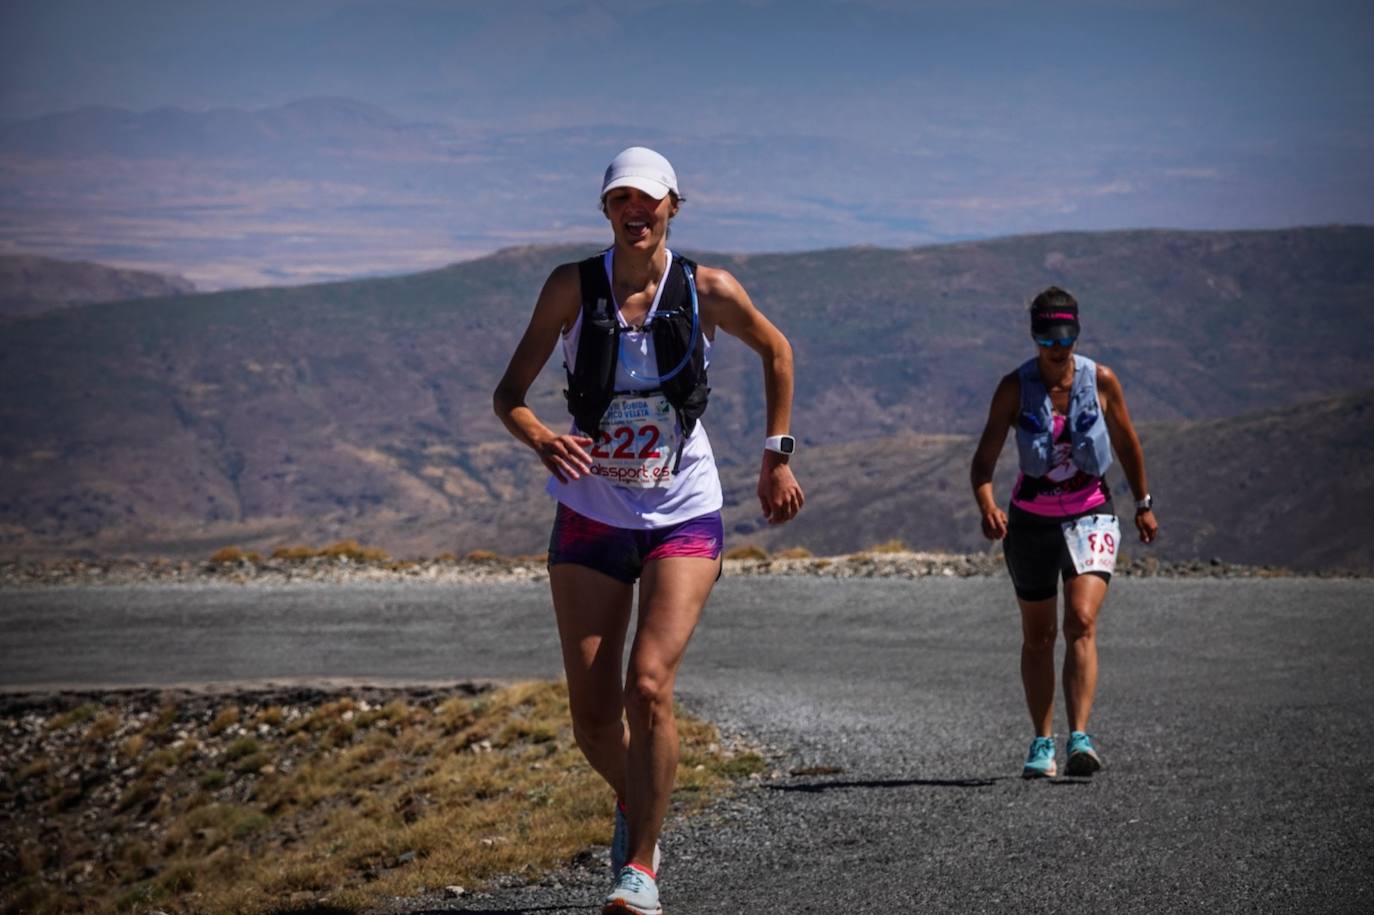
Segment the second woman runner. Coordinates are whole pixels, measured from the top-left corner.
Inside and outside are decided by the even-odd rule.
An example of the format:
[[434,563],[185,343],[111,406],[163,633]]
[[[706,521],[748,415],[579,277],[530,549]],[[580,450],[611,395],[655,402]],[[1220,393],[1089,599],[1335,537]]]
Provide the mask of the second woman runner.
[[[697,266],[667,248],[669,225],[683,201],[674,170],[665,157],[641,146],[618,153],[604,174],[600,201],[615,238],[610,248],[589,259],[556,267],[544,285],[527,328],[494,395],[494,410],[512,434],[533,449],[552,475],[548,488],[558,502],[549,549],[550,582],[568,685],[574,735],[585,757],[613,789],[617,800],[612,855],[614,882],[602,912],[661,913],[657,880],[657,841],[673,787],[678,754],[673,698],[679,664],[722,565],[722,493],[709,440],[700,419],[707,404],[706,372],[716,331],[737,336],[761,357],[766,401],[766,432],[757,486],[762,512],[769,523],[785,523],[801,510],[804,495],[787,463],[796,443],[788,433],[793,389],[792,349],[783,334],[756,308],[738,281],[726,270]],[[525,403],[526,393],[552,352],[561,343],[565,360],[572,428],[562,432],[545,425]],[[626,672],[621,664],[638,579],[638,616]]]
[[[1000,380],[993,397],[988,419],[972,462],[971,479],[985,537],[1005,540],[1004,553],[1020,608],[1022,624],[1021,675],[1034,735],[1021,773],[1027,778],[1057,775],[1053,729],[1058,583],[1064,579],[1063,631],[1066,644],[1062,683],[1069,727],[1066,773],[1079,776],[1092,775],[1103,763],[1087,729],[1097,682],[1096,622],[1114,567],[1121,534],[1105,476],[1116,451],[1135,499],[1134,523],[1142,543],[1152,543],[1158,530],[1148,489],[1143,452],[1131,421],[1120,382],[1109,368],[1077,354],[1074,348],[1080,331],[1078,304],[1068,292],[1052,286],[1034,298],[1030,309],[1031,333],[1039,353]],[[1009,514],[998,508],[993,491],[993,474],[1009,430],[1015,427],[1021,473],[1012,491]]]

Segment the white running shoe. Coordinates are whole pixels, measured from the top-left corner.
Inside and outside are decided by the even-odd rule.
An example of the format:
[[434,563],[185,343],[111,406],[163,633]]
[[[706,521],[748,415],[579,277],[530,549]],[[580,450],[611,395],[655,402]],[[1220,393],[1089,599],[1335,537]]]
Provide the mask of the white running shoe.
[[[618,803],[615,813],[614,830],[610,850],[611,867],[613,876],[617,876],[629,861],[629,828],[627,818]],[[656,874],[659,870],[661,861],[660,845],[656,842],[653,855],[653,869]]]
[[637,865],[631,864],[622,868],[610,893],[606,896],[601,915],[663,915],[663,910],[660,905],[658,890],[654,876]]

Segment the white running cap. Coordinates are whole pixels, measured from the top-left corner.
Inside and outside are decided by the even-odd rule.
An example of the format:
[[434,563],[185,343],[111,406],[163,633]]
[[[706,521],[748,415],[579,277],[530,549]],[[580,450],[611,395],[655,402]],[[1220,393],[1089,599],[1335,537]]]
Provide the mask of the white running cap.
[[606,170],[601,191],[602,198],[612,189],[624,186],[635,188],[660,201],[670,191],[680,196],[674,169],[665,157],[650,149],[643,147],[629,147],[616,155]]

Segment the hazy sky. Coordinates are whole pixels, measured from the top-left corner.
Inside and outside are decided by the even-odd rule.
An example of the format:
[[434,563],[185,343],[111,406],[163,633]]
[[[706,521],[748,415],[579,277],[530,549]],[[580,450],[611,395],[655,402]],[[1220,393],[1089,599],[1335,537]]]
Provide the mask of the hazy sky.
[[[432,248],[470,253],[514,240],[551,241],[601,231],[588,207],[603,163],[623,144],[652,141],[673,159],[690,199],[677,231],[687,246],[763,251],[861,243],[899,245],[1052,229],[1141,227],[1244,228],[1374,220],[1374,4],[1359,2],[820,2],[816,0],[573,2],[397,0],[215,0],[3,0],[0,28],[0,115],[11,134],[39,115],[85,106],[268,109],[303,98],[344,97],[376,105],[404,119],[439,125],[461,139],[468,159],[485,148],[483,183],[509,181],[500,207],[439,231]],[[577,169],[576,180],[531,180],[515,171],[536,167],[555,176]],[[559,156],[559,130],[578,148]],[[499,159],[523,143],[540,151]],[[504,223],[511,235],[471,228]],[[10,233],[9,248],[34,245]]]

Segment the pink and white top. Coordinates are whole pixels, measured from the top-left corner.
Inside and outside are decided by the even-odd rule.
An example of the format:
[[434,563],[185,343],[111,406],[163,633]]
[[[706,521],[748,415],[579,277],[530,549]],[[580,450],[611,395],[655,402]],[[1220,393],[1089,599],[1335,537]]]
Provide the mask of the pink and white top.
[[1044,477],[1028,479],[1024,473],[1019,473],[1012,491],[1012,505],[1033,514],[1050,517],[1065,517],[1082,514],[1109,501],[1110,495],[1103,477],[1088,474],[1078,468],[1072,461],[1072,438],[1065,415],[1055,412],[1053,418],[1054,464]]

